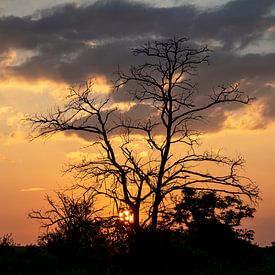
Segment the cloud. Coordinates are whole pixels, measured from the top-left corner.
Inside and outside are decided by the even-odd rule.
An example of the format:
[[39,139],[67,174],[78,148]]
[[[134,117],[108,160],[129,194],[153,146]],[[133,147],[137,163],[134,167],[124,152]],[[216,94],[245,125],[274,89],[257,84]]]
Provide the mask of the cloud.
[[[186,36],[196,43],[200,44],[208,43],[215,50],[210,59],[210,66],[202,66],[198,80],[202,94],[208,94],[214,86],[221,83],[242,82],[248,94],[255,96],[265,103],[263,116],[272,117],[271,104],[275,95],[275,90],[273,86],[268,88],[264,85],[274,79],[275,50],[270,49],[268,54],[264,52],[252,52],[259,42],[263,44],[275,42],[273,31],[275,23],[275,17],[272,11],[275,7],[274,0],[240,0],[228,1],[223,5],[209,9],[201,9],[193,5],[184,4],[166,7],[160,7],[139,2],[115,0],[116,1],[98,1],[87,5],[68,4],[51,8],[32,15],[22,17],[8,16],[0,18],[0,30],[2,37],[2,42],[0,46],[0,63],[3,70],[6,74],[31,80],[49,79],[55,82],[64,82],[70,85],[86,79],[93,75],[99,75],[108,80],[116,78],[113,73],[119,65],[122,70],[126,70],[131,65],[144,61],[131,55],[131,48],[141,44],[148,40],[174,36]],[[220,129],[227,118],[227,110],[239,108],[234,106],[220,110],[217,116],[217,110],[213,110],[209,116],[216,123],[214,129]],[[131,98],[126,89],[112,95],[112,99],[117,102],[130,102]],[[262,100],[266,93],[271,100]],[[111,84],[106,80],[106,86]]]
[[22,128],[22,119],[24,116],[21,112],[17,112],[10,106],[0,106],[0,139],[2,143],[9,144],[15,142],[22,142],[24,139],[24,134]]
[[0,154],[0,162],[3,162],[7,160],[6,156],[4,154]]
[[92,161],[96,160],[101,157],[101,154],[93,153],[93,154],[85,152],[75,151],[73,151],[66,154],[67,159],[68,158],[71,163],[79,163],[84,160],[87,161]]
[[203,12],[198,15],[197,21],[193,29],[196,36],[203,38],[213,37],[224,42],[227,48],[237,46],[242,47],[249,43],[259,39],[267,28],[271,26],[274,21],[274,17],[270,13],[275,4],[273,0],[264,0],[260,2],[256,0],[233,0],[235,1],[230,1],[221,7],[207,12]]
[[25,188],[18,191],[23,192],[31,192],[42,191],[47,190],[45,188],[37,187],[31,187],[29,188]]
[[30,16],[22,17],[2,17],[0,21],[0,31],[3,37],[0,49],[3,53],[12,49],[19,49],[27,51],[36,51],[35,55],[28,58],[21,64],[9,67],[10,71],[28,78],[49,78],[59,81],[71,82],[86,79],[88,75],[96,73],[107,75],[110,77],[119,64],[124,68],[133,63],[133,59],[128,53],[130,48],[151,38],[168,37],[175,35],[182,36],[188,36],[195,40],[209,41],[213,39],[220,42],[225,48],[237,46],[242,47],[248,43],[257,40],[263,35],[264,31],[272,28],[275,19],[268,13],[274,5],[274,0],[264,0],[264,3],[253,0],[242,0],[240,1],[232,1],[214,10],[200,10],[194,6],[187,5],[174,7],[162,8],[133,2],[121,1],[101,1],[85,6],[70,4],[42,11],[39,19],[35,20]]
[[3,38],[0,49],[4,53],[11,48],[36,51],[37,54],[29,58],[23,64],[9,67],[12,72],[30,78],[36,78],[43,77],[57,80],[76,81],[84,79],[91,73],[100,73],[110,75],[116,68],[118,64],[122,66],[131,64],[133,60],[129,56],[129,48],[150,38],[167,37],[175,35],[188,36],[194,39],[204,40],[215,39],[227,47],[238,44],[244,46],[250,41],[258,39],[264,31],[273,26],[274,20],[273,16],[267,16],[269,10],[275,3],[270,0],[264,0],[264,4],[254,0],[252,1],[242,0],[230,2],[215,10],[206,10],[202,11],[192,6],[187,5],[175,7],[161,8],[150,6],[140,3],[121,1],[100,1],[87,6],[81,6],[74,4],[56,7],[41,13],[41,17],[34,21],[30,15],[22,18],[16,17],[3,17],[0,22],[0,28]]

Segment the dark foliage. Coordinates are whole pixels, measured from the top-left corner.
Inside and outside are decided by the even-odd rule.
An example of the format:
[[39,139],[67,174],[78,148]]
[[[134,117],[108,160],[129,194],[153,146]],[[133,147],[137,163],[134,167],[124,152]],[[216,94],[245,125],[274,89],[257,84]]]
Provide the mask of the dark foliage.
[[236,229],[236,227],[240,226],[243,218],[252,218],[256,209],[250,205],[245,203],[244,201],[237,196],[221,194],[213,190],[203,191],[198,191],[192,188],[185,188],[182,193],[181,197],[175,197],[176,205],[171,211],[164,212],[163,227],[172,227],[178,230],[186,232],[189,236],[197,233],[195,232],[205,231],[207,227],[214,229],[219,227],[221,231],[232,231],[235,237],[249,241],[253,240],[253,230]]
[[[92,251],[86,251],[86,256],[79,250],[75,254],[76,259],[72,260],[68,258],[65,262],[60,258],[57,252],[53,249],[48,249],[44,246],[30,246],[22,247],[14,246],[11,252],[5,251],[0,253],[0,270],[1,274],[81,274],[116,275],[180,274],[274,274],[275,270],[275,250],[272,248],[261,248],[244,241],[236,241],[233,247],[224,245],[223,251],[217,250],[217,246],[200,248],[196,247],[187,241],[184,233],[167,230],[153,231],[148,229],[139,233],[137,237],[138,241],[134,249],[130,253],[120,252],[114,254],[110,253],[110,257],[101,259],[94,257]],[[218,240],[223,243],[222,235],[214,236]],[[105,252],[108,253],[113,250],[110,245]]]
[[70,196],[60,192],[56,194],[58,199],[56,202],[48,196],[46,197],[49,207],[48,211],[33,211],[30,213],[30,217],[38,219],[42,222],[42,226],[46,228],[46,232],[38,237],[38,244],[46,249],[51,254],[55,255],[62,264],[65,265],[69,262],[74,262],[78,264],[92,260],[99,261],[105,260],[108,255],[106,252],[108,246],[106,237],[102,229],[102,219],[96,218],[93,206],[94,201],[92,197],[82,196],[78,197]]

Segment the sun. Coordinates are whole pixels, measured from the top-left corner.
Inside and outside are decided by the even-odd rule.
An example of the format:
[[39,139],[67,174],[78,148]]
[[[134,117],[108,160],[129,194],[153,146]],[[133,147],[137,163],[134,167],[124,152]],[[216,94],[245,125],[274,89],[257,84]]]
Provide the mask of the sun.
[[128,209],[124,209],[126,208],[119,210],[119,220],[126,225],[130,225],[132,224],[134,220],[133,213]]

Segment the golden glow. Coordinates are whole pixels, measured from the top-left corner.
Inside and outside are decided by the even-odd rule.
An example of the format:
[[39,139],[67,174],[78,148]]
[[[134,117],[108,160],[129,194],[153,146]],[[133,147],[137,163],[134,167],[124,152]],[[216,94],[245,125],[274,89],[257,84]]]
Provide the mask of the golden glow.
[[[177,83],[179,83],[183,81],[184,79],[184,74],[176,73],[173,75],[172,82],[176,84]],[[166,90],[168,89],[169,81],[170,80],[166,79],[164,81],[164,89]]]
[[4,117],[9,113],[11,113],[9,112],[13,109],[9,106],[1,106],[0,109],[0,120],[3,116]]
[[111,105],[111,109],[114,108],[115,108],[123,112],[129,111],[132,107],[136,105],[136,103],[132,102],[128,103],[130,102],[125,103],[123,102],[117,102],[119,103],[115,103]]
[[37,187],[31,187],[29,188],[24,188],[19,191],[22,192],[30,192],[41,191],[45,191],[45,188]]
[[91,48],[96,48],[97,46],[97,44],[95,40],[88,40],[84,42],[85,44],[86,45]]
[[274,33],[275,31],[275,26],[272,26],[270,27],[265,31],[269,33]]
[[34,81],[29,81],[24,79],[20,79],[12,77],[4,79],[0,82],[0,95],[4,94],[3,95],[8,98],[14,101],[10,102],[15,105],[16,97],[19,102],[27,96],[32,97],[36,95],[36,97],[40,96],[42,98],[38,98],[34,105],[29,104],[29,110],[31,113],[33,109],[42,99],[44,106],[44,110],[47,110],[47,108],[52,107],[56,101],[59,101],[65,97],[67,93],[68,85],[64,83],[60,83],[48,80],[41,79]]
[[[41,79],[33,81],[30,80],[20,79],[9,76],[9,77],[1,80],[0,85],[0,93],[10,91],[17,94],[18,92],[22,93],[45,94],[52,97],[56,100],[64,100],[68,93],[68,84],[66,83],[51,81],[52,80]],[[110,85],[105,77],[98,75],[100,76],[95,76],[91,77],[93,81],[92,91],[97,94],[106,94],[110,93],[111,89]],[[53,105],[51,101],[49,107]]]
[[264,109],[264,104],[260,102],[255,103],[251,105],[250,105],[243,109],[239,111],[229,112],[226,113],[227,118],[224,123],[224,129],[245,130],[250,130],[258,128],[263,128],[266,126],[266,122],[263,117],[262,113]]
[[126,209],[121,209],[119,213],[119,220],[126,225],[129,225],[133,223],[134,219],[133,214],[130,210]]
[[100,154],[84,152],[76,151],[72,151],[74,152],[70,152],[67,154],[66,155],[67,158],[74,163],[78,163],[84,160],[87,161],[93,161],[98,159],[103,156]]
[[111,89],[111,85],[108,82],[106,77],[99,75],[95,76],[93,76],[91,77],[93,85],[92,87],[92,91],[100,95],[105,94],[105,95],[110,93]]
[[[4,66],[2,67],[9,66],[18,66],[22,64],[28,59],[36,55],[37,54],[35,51],[19,49],[10,49],[1,55],[0,66]],[[3,75],[2,76],[3,78]]]

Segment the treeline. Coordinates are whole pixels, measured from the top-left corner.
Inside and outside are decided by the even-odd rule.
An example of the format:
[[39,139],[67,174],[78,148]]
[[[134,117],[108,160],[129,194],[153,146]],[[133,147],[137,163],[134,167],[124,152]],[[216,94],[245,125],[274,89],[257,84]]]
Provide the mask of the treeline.
[[57,202],[47,196],[49,207],[46,212],[34,211],[29,215],[43,222],[46,231],[38,237],[37,245],[23,247],[17,246],[11,235],[3,235],[0,240],[0,258],[1,274],[117,274],[121,275],[138,274],[274,274],[275,268],[275,248],[261,248],[253,243],[253,230],[240,230],[239,226],[243,218],[253,217],[254,209],[236,197],[230,196],[223,196],[214,191],[198,191],[188,187],[184,192],[176,204],[175,208],[166,214],[158,230],[153,230],[149,227],[135,232],[130,221],[120,217],[109,217],[105,219],[97,216],[93,206],[94,201],[84,196],[76,197],[69,196],[62,193],[57,193]]
[[274,274],[275,268],[275,248],[260,248],[254,245],[250,245],[243,243],[236,243],[230,247],[223,247],[223,241],[220,242],[221,246],[216,250],[212,247],[211,249],[199,248],[186,243],[182,235],[174,232],[162,231],[154,235],[150,232],[144,232],[141,238],[142,242],[137,250],[132,254],[124,253],[112,254],[113,249],[104,251],[96,250],[92,248],[84,247],[76,252],[63,245],[57,251],[52,247],[33,245],[22,247],[14,246],[1,248],[0,264],[1,268],[1,274],[105,274],[196,274]]

